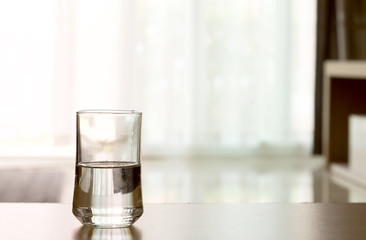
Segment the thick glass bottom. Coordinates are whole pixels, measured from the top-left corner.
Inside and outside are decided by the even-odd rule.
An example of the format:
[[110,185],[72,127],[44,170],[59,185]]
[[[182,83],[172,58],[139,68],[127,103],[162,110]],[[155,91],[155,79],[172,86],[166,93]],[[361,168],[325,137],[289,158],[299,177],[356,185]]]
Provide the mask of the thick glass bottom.
[[97,209],[87,208],[73,207],[73,213],[80,222],[85,225],[94,227],[107,228],[111,228],[128,227],[132,225],[137,219],[139,219],[143,212],[143,207],[137,208],[124,208],[123,212],[116,213],[111,209]]

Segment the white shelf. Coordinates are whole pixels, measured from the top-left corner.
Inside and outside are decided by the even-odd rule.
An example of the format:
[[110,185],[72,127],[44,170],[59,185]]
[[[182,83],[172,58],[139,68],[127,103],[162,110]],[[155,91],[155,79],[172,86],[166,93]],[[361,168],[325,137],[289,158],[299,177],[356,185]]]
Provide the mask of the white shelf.
[[348,167],[348,165],[346,164],[332,163],[330,167],[330,171],[333,176],[339,177],[349,181],[363,187],[364,188],[366,188],[366,173],[363,173],[357,172]]

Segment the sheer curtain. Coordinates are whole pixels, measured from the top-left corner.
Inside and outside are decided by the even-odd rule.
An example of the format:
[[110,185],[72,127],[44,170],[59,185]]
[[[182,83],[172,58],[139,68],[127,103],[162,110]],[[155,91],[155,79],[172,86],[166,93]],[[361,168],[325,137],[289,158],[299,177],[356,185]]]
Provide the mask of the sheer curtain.
[[229,0],[154,0],[37,0],[27,5],[31,11],[22,10],[26,0],[1,3],[1,35],[5,36],[0,42],[1,53],[0,58],[1,65],[0,76],[3,87],[0,95],[4,104],[0,121],[1,141],[18,141],[49,142],[57,145],[72,144],[74,136],[74,111],[85,108],[112,108],[135,109],[143,111],[143,144],[145,153],[158,154],[194,153],[201,154],[238,154],[272,152],[305,152],[311,145],[313,112],[316,6],[315,1],[273,0]]

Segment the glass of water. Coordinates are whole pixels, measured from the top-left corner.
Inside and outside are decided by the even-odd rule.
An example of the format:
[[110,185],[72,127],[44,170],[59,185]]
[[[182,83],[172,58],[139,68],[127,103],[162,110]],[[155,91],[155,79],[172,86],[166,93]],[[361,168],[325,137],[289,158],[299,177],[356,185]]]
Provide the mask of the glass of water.
[[79,221],[85,225],[108,228],[123,227],[127,227],[134,223],[143,213],[143,209],[140,172],[140,149],[141,121],[142,113],[131,110],[85,110],[77,112],[77,148],[75,182],[73,204],[73,213]]

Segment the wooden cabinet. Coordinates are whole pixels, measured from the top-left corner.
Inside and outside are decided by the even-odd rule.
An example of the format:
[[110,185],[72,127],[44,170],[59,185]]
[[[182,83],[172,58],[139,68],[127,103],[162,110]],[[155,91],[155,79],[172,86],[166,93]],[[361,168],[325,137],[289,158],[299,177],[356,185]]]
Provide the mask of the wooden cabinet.
[[323,110],[322,139],[323,153],[326,157],[328,166],[332,163],[348,163],[348,140],[349,138],[348,121],[350,114],[366,114],[366,61],[326,61],[324,67],[323,94]]

